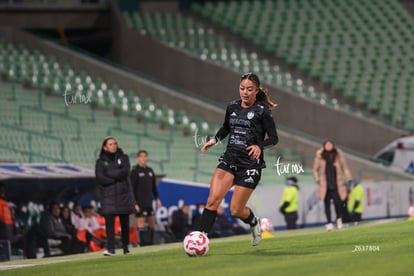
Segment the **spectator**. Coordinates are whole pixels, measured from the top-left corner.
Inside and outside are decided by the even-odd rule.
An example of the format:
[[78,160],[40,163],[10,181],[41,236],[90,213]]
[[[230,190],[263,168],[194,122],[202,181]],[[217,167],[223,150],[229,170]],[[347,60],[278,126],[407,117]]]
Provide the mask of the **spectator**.
[[296,177],[292,176],[287,179],[286,184],[280,204],[280,211],[284,216],[287,227],[288,230],[292,229],[296,229],[296,222],[298,218],[298,214],[297,209],[298,211],[299,193],[299,188],[297,184],[298,181]]
[[[148,156],[148,152],[144,150],[140,150],[137,155],[137,165],[132,168],[131,175],[131,183],[133,188],[133,192],[135,200],[135,204],[139,241],[141,246],[149,245],[153,244],[155,220],[153,205],[153,200],[154,198],[159,209],[162,205],[156,186],[156,179],[155,174],[152,168],[147,166]],[[145,229],[145,221],[147,220],[148,230]]]
[[71,211],[70,217],[71,217],[72,224],[74,225],[76,229],[79,229],[80,227],[80,221],[83,217],[82,209],[80,204],[78,203],[76,203],[73,207]]
[[180,209],[176,210],[172,215],[172,220],[170,228],[174,235],[179,241],[183,241],[189,230],[190,225],[189,224],[189,206],[187,205],[183,205]]
[[215,223],[213,226],[212,230],[209,234],[209,237],[226,237],[234,235],[244,234],[247,233],[244,228],[237,224],[238,223],[233,223],[224,210],[220,205],[217,210],[217,215]]
[[76,228],[73,224],[71,218],[71,210],[67,207],[63,207],[61,210],[61,219],[62,223],[64,226],[67,233],[71,235],[72,245],[72,253],[81,253],[85,251],[86,244],[81,241],[77,238],[77,234],[78,230]]
[[73,241],[74,237],[66,231],[65,227],[61,219],[61,209],[58,202],[52,202],[49,207],[49,211],[43,212],[39,224],[39,231],[41,243],[45,251],[45,257],[50,256],[50,252],[48,243],[48,239],[59,240],[61,241],[61,245],[59,247],[63,252],[65,254],[69,254],[73,253]]
[[16,209],[17,209],[15,204],[11,202],[8,203],[8,204],[11,214],[13,222],[13,234],[12,236],[11,247],[15,249],[24,249],[24,240],[25,228],[25,224],[19,213]]
[[101,213],[105,218],[105,225],[107,240],[107,249],[104,253],[104,256],[115,256],[115,217],[119,216],[122,232],[122,246],[124,255],[130,253],[128,248],[129,242],[129,214],[134,213],[134,203],[132,190],[130,186],[129,179],[130,165],[128,157],[120,147],[114,137],[108,137],[103,140],[98,160],[96,161],[95,172],[98,185],[99,183],[101,194]]
[[96,213],[95,209],[92,205],[88,205],[82,208],[82,212],[84,216],[79,221],[80,224],[78,236],[83,241],[88,244],[88,250],[92,252],[101,251],[106,241],[106,232],[103,226],[102,227],[98,220],[98,216]]
[[360,183],[360,179],[358,178],[354,178],[353,177],[351,190],[347,204],[349,215],[350,213],[351,222],[357,223],[361,221],[363,209],[364,201],[364,192],[363,188]]
[[204,209],[205,208],[205,204],[202,202],[198,202],[196,206],[196,213],[193,215],[192,220],[192,227],[193,229],[197,229],[200,225],[201,221],[201,217]]
[[334,227],[331,217],[331,200],[333,200],[336,214],[336,225],[338,229],[342,228],[342,207],[347,194],[347,189],[343,182],[344,175],[350,183],[352,176],[348,167],[346,160],[342,151],[336,148],[332,140],[327,139],[323,142],[323,146],[321,149],[317,150],[313,166],[313,173],[316,183],[318,183],[319,193],[319,199],[324,200],[325,210],[325,214],[327,219],[326,230],[328,231],[332,231]]
[[0,183],[0,240],[9,240],[11,244],[13,237],[13,221],[11,212],[9,206],[8,202],[6,199],[6,191],[5,187],[3,183]]

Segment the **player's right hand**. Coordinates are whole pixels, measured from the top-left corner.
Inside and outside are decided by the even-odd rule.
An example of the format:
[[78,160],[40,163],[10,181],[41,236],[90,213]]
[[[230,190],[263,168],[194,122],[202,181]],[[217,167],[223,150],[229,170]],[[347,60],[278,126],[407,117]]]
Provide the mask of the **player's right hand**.
[[215,138],[211,138],[206,144],[205,143],[201,149],[201,153],[204,155],[207,150],[211,147],[216,144],[216,140]]

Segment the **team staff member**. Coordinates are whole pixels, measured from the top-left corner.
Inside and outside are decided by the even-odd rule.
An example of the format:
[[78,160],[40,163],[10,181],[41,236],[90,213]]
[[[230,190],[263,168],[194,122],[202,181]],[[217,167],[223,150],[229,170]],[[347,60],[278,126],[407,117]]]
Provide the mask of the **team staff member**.
[[100,213],[105,217],[105,226],[107,237],[107,249],[104,253],[105,256],[115,256],[115,234],[114,229],[115,221],[115,217],[119,216],[121,227],[121,235],[123,250],[124,254],[129,254],[129,214],[134,213],[134,204],[132,191],[129,182],[129,177],[130,165],[128,157],[118,145],[115,137],[107,137],[103,141],[98,160],[96,162],[95,173],[97,181],[100,186],[101,196],[101,208]]
[[[131,184],[132,184],[135,201],[136,214],[137,218],[137,225],[139,234],[140,246],[149,245],[153,243],[155,221],[153,205],[152,204],[154,198],[156,200],[157,208],[160,208],[162,205],[156,185],[156,179],[155,174],[152,168],[147,166],[148,156],[148,152],[145,150],[140,150],[137,155],[137,165],[132,168],[131,175]],[[148,225],[148,235],[145,235],[145,219],[147,219]]]
[[286,184],[280,204],[280,209],[279,207],[280,212],[284,215],[288,230],[292,229],[296,229],[296,222],[298,218],[298,214],[297,212],[298,208],[299,196],[299,188],[297,183],[298,181],[296,177],[292,176],[287,179]]
[[360,183],[360,179],[356,178],[355,177],[352,181],[352,187],[351,192],[348,199],[347,205],[348,211],[351,217],[351,221],[354,222],[360,222],[361,220],[363,210],[364,200],[364,190],[361,184]]
[[277,106],[269,98],[265,89],[261,88],[258,76],[251,73],[242,75],[239,85],[239,91],[240,99],[230,102],[227,107],[224,122],[214,137],[207,142],[201,149],[201,153],[205,154],[208,149],[227,136],[229,137],[225,152],[221,156],[211,180],[209,195],[207,201],[198,230],[209,233],[215,221],[217,214],[217,210],[224,197],[233,185],[235,186],[230,205],[230,214],[250,225],[252,236],[252,246],[257,245],[261,239],[260,219],[254,215],[251,209],[246,206],[247,202],[257,185],[261,177],[261,171],[265,166],[263,151],[265,147],[277,144],[278,138],[275,123],[270,108]]

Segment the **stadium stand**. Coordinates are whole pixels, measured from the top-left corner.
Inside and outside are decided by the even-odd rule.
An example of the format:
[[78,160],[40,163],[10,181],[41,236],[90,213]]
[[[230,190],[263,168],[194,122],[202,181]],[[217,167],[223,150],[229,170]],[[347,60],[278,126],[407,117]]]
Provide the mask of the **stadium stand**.
[[[218,127],[217,124],[207,122],[195,116],[191,116],[182,111],[174,111],[166,106],[158,107],[148,98],[142,100],[131,92],[129,95],[115,85],[111,86],[98,78],[95,79],[83,72],[78,72],[48,56],[35,51],[31,52],[26,48],[3,42],[0,45],[2,61],[1,66],[1,74],[5,81],[0,82],[1,89],[9,96],[1,99],[3,108],[0,112],[2,118],[0,128],[6,130],[1,143],[2,158],[6,161],[27,162],[67,162],[93,168],[101,139],[108,135],[116,136],[126,151],[130,154],[131,162],[135,162],[135,152],[140,148],[150,149],[151,159],[150,163],[161,173],[165,173],[171,178],[208,183],[211,173],[224,146],[217,146],[204,157],[200,157],[199,150],[207,134],[213,134]],[[275,172],[271,170],[263,179],[263,183],[273,183]],[[70,92],[72,87],[76,87],[78,97],[73,99],[74,94],[67,94],[66,99],[62,91],[66,89]],[[281,157],[287,161],[292,153],[285,149]],[[81,102],[81,95],[89,95],[92,102]],[[273,164],[275,152],[270,151],[268,164]],[[42,74],[39,74],[39,67],[43,67]],[[49,71],[49,67],[54,69]]]
[[413,44],[414,21],[407,11],[396,1],[284,1],[269,0],[265,1],[207,1],[203,4],[194,3],[191,10],[223,26],[292,64],[340,92],[343,98],[351,99],[355,105],[389,120],[395,125],[409,130],[413,129],[413,113],[412,109],[414,85]]
[[[133,158],[138,146],[154,149],[152,163],[161,172],[166,172],[169,177],[176,177],[186,180],[209,182],[208,169],[200,168],[200,163],[212,158],[207,164],[215,162],[222,148],[205,158],[199,158],[197,147],[187,147],[194,144],[194,132],[197,127],[200,136],[213,133],[217,127],[217,123],[206,122],[179,110],[174,110],[165,105],[155,105],[151,98],[140,97],[132,91],[122,89],[119,84],[105,81],[99,76],[92,75],[60,62],[51,55],[46,55],[37,50],[31,51],[20,45],[15,45],[2,41],[0,45],[1,57],[0,72],[5,82],[1,83],[8,95],[8,103],[18,102],[18,105],[6,104],[8,109],[2,109],[2,129],[18,126],[18,134],[5,138],[7,146],[2,148],[5,160],[24,162],[37,162],[64,161],[84,165],[89,167],[93,165],[99,146],[97,142],[104,136],[113,134],[125,141],[125,147]],[[292,90],[306,97],[312,97],[322,103],[328,102],[339,108],[337,101],[319,93],[314,88],[303,85],[300,79],[293,79],[291,74],[280,69],[258,55],[236,46],[214,33],[213,29],[207,29],[192,19],[178,13],[136,13],[124,13],[124,18],[130,27],[140,32],[148,32],[171,45],[182,47],[199,55],[203,60],[216,62],[228,66],[236,71],[258,71],[267,81]],[[282,160],[303,161],[308,167],[313,157],[313,153],[308,155],[296,152],[293,146],[289,145],[270,153],[268,164],[274,165],[276,156],[281,156]],[[270,170],[269,182],[274,182],[274,170]],[[77,91],[65,98],[63,91]],[[53,146],[46,148],[44,141]],[[178,156],[189,158],[182,161]],[[94,101],[88,103],[89,96]],[[69,101],[78,101],[76,105]],[[77,99],[74,95],[81,95]],[[64,99],[66,104],[62,106]],[[22,138],[22,132],[26,138]]]
[[[211,28],[207,28],[200,23],[191,18],[179,13],[144,12],[146,13],[124,11],[124,17],[128,26],[132,29],[141,33],[150,35],[172,46],[183,48],[199,56],[202,60],[206,60],[220,64],[239,72],[256,72],[263,77],[263,80],[276,85],[290,90],[302,96],[307,97],[319,102],[329,104],[335,108],[342,108],[336,99],[331,99],[321,92],[317,93],[314,87],[304,85],[302,80],[293,78],[289,72],[282,71],[278,65],[272,65],[270,61],[264,58],[261,58],[259,54],[240,47],[219,35]],[[348,110],[346,106],[344,108]]]

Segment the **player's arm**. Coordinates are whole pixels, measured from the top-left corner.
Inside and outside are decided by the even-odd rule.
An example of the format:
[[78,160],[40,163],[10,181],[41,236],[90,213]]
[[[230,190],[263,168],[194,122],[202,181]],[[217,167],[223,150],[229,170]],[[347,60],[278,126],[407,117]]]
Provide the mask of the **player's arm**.
[[162,205],[157,188],[156,183],[156,177],[154,171],[152,171],[152,176],[153,174],[152,181],[152,191],[153,195],[156,200],[157,207],[160,208]]
[[227,106],[225,118],[222,126],[217,132],[215,136],[210,139],[206,144],[204,144],[201,150],[201,153],[204,154],[209,148],[225,138],[228,135],[229,131],[229,106]]
[[276,145],[279,141],[275,123],[273,119],[271,111],[267,108],[264,112],[263,117],[263,123],[265,131],[266,131],[267,137],[264,141],[258,143],[262,150],[263,149],[269,146],[271,146]]

